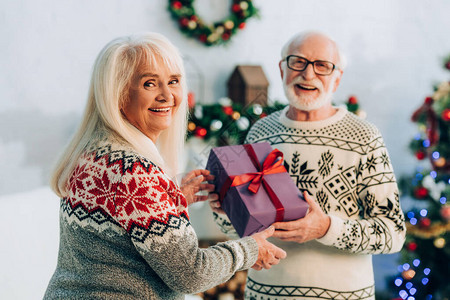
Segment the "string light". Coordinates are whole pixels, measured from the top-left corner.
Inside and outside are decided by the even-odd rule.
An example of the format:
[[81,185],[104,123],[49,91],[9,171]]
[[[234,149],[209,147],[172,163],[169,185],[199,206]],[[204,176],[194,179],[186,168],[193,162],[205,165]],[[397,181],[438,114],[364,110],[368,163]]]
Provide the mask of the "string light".
[[424,270],[424,274],[428,276],[429,275],[431,270],[429,269],[431,268],[425,268]]
[[412,219],[415,215],[413,211],[409,211],[407,214],[407,217],[411,219],[411,217]]
[[397,278],[394,282],[396,286],[399,286],[397,287],[402,286],[400,285],[404,282],[403,281],[401,278]]
[[435,150],[432,154],[433,159],[435,159],[435,160],[439,158],[440,157],[440,153],[436,151]]
[[427,216],[428,212],[426,209],[422,209],[420,212],[420,215],[423,217]]
[[413,265],[416,267],[418,267],[420,263],[420,260],[419,259],[415,259],[413,262]]
[[425,277],[425,278],[422,279],[422,284],[425,285],[429,282],[429,279]]
[[408,294],[405,290],[400,290],[399,292],[399,296],[403,299],[407,299],[405,298],[409,295]]
[[434,180],[437,176],[437,172],[435,171],[431,171],[430,174],[430,175]]
[[430,142],[428,139],[423,141],[423,145],[426,149],[427,148],[430,146]]
[[[446,197],[442,197],[441,196],[440,201],[441,204],[445,204],[447,201]],[[449,183],[450,185],[450,182]]]
[[409,291],[411,295],[414,295],[417,291],[417,289],[415,288],[411,288]]
[[414,285],[410,282],[407,282],[405,285],[405,286],[408,290],[412,288],[413,286]]
[[410,269],[410,265],[408,263],[404,263],[406,264],[403,264],[402,268],[403,266],[403,270],[405,270],[405,271]]
[[411,218],[410,221],[411,225],[416,225],[417,223],[417,219],[415,218]]

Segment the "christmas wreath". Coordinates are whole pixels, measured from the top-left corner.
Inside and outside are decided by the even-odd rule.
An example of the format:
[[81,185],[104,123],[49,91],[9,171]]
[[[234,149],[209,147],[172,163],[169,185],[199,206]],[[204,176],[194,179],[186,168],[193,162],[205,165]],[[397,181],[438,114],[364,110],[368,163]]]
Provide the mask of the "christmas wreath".
[[194,6],[193,7],[194,0],[169,0],[169,10],[173,18],[177,21],[182,32],[188,36],[197,39],[205,45],[208,46],[218,45],[227,43],[236,32],[245,28],[248,19],[257,15],[258,10],[253,5],[252,0],[233,0],[231,7],[231,14],[223,20],[212,24],[205,24],[201,18],[196,14]]

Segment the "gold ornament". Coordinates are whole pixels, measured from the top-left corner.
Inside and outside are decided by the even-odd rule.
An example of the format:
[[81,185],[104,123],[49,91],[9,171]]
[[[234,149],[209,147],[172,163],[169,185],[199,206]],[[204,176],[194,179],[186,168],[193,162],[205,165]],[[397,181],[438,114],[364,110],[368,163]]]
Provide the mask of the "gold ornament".
[[239,112],[235,111],[233,112],[231,117],[233,118],[231,119],[238,120],[239,119],[241,115],[240,114]]
[[415,276],[416,272],[414,270],[410,269],[402,272],[402,277],[407,280],[410,280]]
[[248,8],[248,3],[244,1],[240,2],[240,8],[243,10],[247,10]]
[[223,34],[225,30],[223,26],[218,26],[216,29],[216,33],[220,35],[221,35]]
[[444,247],[446,243],[445,239],[441,237],[436,239],[435,239],[433,244],[434,244],[435,247],[440,249]]
[[229,30],[233,29],[234,25],[234,22],[230,20],[229,20],[224,23],[224,27]]
[[196,128],[196,126],[194,122],[189,122],[188,125],[188,130],[190,131],[194,131]]
[[192,20],[188,22],[188,27],[190,30],[194,30],[197,26],[197,22],[196,22]]
[[439,158],[434,161],[434,164],[435,166],[441,168],[439,167],[443,167],[446,163],[446,161],[444,157],[441,157]]

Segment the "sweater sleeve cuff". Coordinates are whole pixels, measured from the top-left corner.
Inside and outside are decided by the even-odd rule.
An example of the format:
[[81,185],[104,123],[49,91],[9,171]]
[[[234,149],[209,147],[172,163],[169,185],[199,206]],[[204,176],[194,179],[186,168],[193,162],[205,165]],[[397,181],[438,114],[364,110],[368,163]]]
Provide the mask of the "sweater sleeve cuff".
[[248,254],[248,259],[244,261],[243,266],[238,270],[245,270],[251,268],[256,262],[258,257],[259,251],[258,245],[255,239],[251,237],[245,237],[238,240],[236,240],[242,242],[240,243],[245,243],[248,247],[248,251],[247,256]]
[[322,237],[316,240],[319,242],[323,244],[328,246],[333,245],[333,244],[337,239],[340,235],[343,229],[344,225],[344,220],[338,217],[331,215],[330,216],[330,226],[326,234]]

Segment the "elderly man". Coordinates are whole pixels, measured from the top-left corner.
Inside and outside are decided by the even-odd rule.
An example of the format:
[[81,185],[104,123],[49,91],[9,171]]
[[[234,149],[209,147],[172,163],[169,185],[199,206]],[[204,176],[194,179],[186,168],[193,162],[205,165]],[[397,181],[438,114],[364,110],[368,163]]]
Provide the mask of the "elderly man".
[[[349,112],[343,107],[334,107],[330,101],[339,84],[343,73],[344,63],[338,45],[328,37],[319,33],[297,34],[283,47],[279,66],[286,96],[290,102],[286,108],[258,121],[251,129],[247,137],[247,143],[268,142],[284,153],[285,165],[293,180],[304,195],[310,206],[308,214],[302,219],[275,223],[275,243],[287,252],[287,258],[269,270],[249,271],[246,289],[246,299],[374,299],[375,291],[371,254],[390,253],[399,251],[404,243],[405,231],[404,217],[400,207],[398,190],[392,167],[381,135],[375,126]],[[227,233],[233,229],[222,213],[218,201],[211,201],[210,205],[216,213],[216,221]]]

